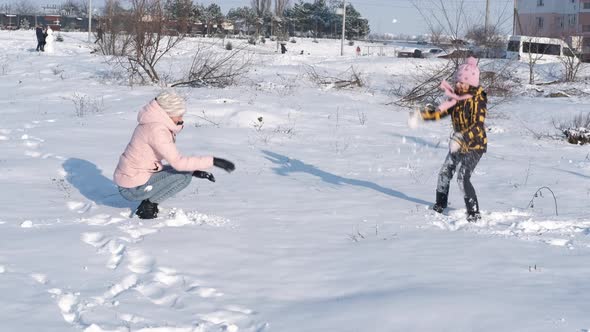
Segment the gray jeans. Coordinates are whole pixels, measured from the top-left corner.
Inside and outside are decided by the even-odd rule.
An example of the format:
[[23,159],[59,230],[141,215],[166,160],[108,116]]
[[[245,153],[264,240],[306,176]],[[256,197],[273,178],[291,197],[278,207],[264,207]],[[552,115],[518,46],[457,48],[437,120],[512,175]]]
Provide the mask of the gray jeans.
[[459,165],[458,178],[459,187],[464,194],[464,197],[467,205],[469,203],[468,210],[478,211],[478,204],[476,192],[470,180],[473,172],[482,157],[483,153],[475,151],[471,151],[467,153],[449,153],[446,158],[444,163],[439,173],[437,192],[441,193],[448,197],[450,182],[457,168]]
[[175,170],[170,166],[165,166],[162,171],[153,174],[145,184],[134,188],[127,188],[119,187],[120,194],[126,199],[130,201],[140,201],[148,199],[154,203],[160,203],[186,188],[190,183],[192,179],[192,172],[180,172]]

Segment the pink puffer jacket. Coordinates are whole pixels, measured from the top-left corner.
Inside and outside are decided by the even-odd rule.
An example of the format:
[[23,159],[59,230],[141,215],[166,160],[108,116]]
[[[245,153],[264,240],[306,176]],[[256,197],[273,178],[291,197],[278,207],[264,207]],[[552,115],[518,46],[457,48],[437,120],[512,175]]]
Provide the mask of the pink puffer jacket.
[[140,111],[137,118],[139,123],[134,132],[130,142],[121,156],[117,167],[114,173],[114,182],[119,186],[126,188],[132,188],[145,184],[154,172],[162,171],[163,166],[161,161],[165,160],[175,169],[179,171],[187,171],[203,170],[213,166],[213,157],[184,157],[178,151],[175,144],[175,136],[183,127],[177,126],[154,99]]

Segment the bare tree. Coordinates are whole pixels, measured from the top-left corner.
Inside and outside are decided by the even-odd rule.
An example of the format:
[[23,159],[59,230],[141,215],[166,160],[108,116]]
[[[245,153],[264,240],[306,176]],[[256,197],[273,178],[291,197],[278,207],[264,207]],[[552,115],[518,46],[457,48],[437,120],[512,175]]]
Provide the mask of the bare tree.
[[535,68],[537,64],[544,56],[547,51],[546,44],[540,43],[537,37],[532,37],[530,38],[523,39],[522,44],[523,53],[525,53],[526,59],[529,69],[529,84],[535,84]]
[[[473,54],[472,50],[466,48],[467,44],[464,39],[470,37],[478,40],[480,44],[486,47],[502,44],[500,27],[509,17],[505,15],[506,10],[501,13],[496,22],[489,22],[487,29],[479,25],[480,20],[476,11],[468,0],[411,0],[411,2],[421,15],[430,32],[432,43],[446,49],[449,54],[445,56],[449,61],[445,63],[440,62],[421,65],[417,67],[419,73],[415,77],[415,82],[406,82],[398,87],[392,88],[392,94],[400,98],[394,103],[404,106],[411,106],[424,103],[435,103],[442,95],[439,85],[442,80],[449,80],[454,74],[465,59]],[[489,72],[482,71],[481,85],[499,95],[509,95],[508,82],[511,78],[508,65],[504,65]]]
[[[158,83],[161,79],[157,68],[159,61],[183,40],[184,35],[167,27],[168,19],[163,4],[160,0],[131,0],[131,9],[123,14],[123,22],[119,22],[116,11],[105,19],[108,33],[112,37],[105,39],[103,46],[103,53],[115,55],[114,62],[128,72],[132,81],[138,78],[142,82]],[[107,3],[107,7],[112,8],[117,4],[116,0],[112,0]]]
[[132,7],[131,28],[132,51],[127,54],[128,68],[142,78],[150,81],[156,84],[160,79],[156,67],[159,61],[179,43],[185,36],[181,34],[169,35],[173,32],[168,30],[166,25],[167,21],[162,2],[158,0],[131,0]]
[[267,13],[270,12],[271,4],[272,4],[272,0],[251,0],[251,5],[254,10],[256,14],[257,20],[257,38],[260,34],[262,26],[263,28],[264,22],[264,18]]
[[14,7],[15,13],[17,13],[20,15],[33,15],[38,13],[39,11],[39,7],[28,0],[21,0],[17,2],[16,2]]
[[466,38],[472,41],[477,46],[481,48],[481,55],[489,58],[490,57],[496,58],[499,57],[498,50],[505,50],[506,43],[505,38],[501,32],[499,31],[497,26],[492,26],[487,27],[479,25],[480,26],[475,26],[468,30],[466,34]]
[[74,3],[77,9],[78,9],[79,13],[80,14],[84,15],[88,13],[89,9],[89,5],[88,1],[80,0],[76,1],[72,1],[73,5]]
[[434,64],[430,66],[421,66],[414,86],[408,88],[406,84],[394,90],[393,93],[401,98],[395,103],[405,106],[411,106],[417,103],[433,103],[442,95],[439,89],[440,81],[450,79],[469,54],[462,49],[461,39],[470,27],[466,13],[466,0],[449,1],[441,0],[410,0],[421,15],[428,27],[431,37],[431,42],[442,48],[446,48],[449,54],[448,61],[442,64]]
[[441,27],[433,27],[430,32],[430,42],[435,45],[441,45],[443,42],[443,28]]
[[100,53],[104,55],[124,56],[129,53],[131,49],[132,35],[128,32],[132,30],[130,19],[131,13],[122,7],[120,0],[107,0],[103,10],[101,19],[97,28],[102,34],[97,36],[96,44]]
[[286,25],[284,21],[285,17],[284,16],[285,11],[290,2],[290,0],[275,0],[275,3],[273,20],[276,24],[276,29],[278,32],[278,34],[275,30],[275,35],[279,36],[278,40],[284,38],[284,28]]
[[279,50],[280,42],[288,39],[285,29],[286,25],[284,21],[285,18],[284,15],[286,9],[289,4],[290,0],[275,0],[275,10],[273,18],[273,35],[277,36],[277,51]]
[[[411,0],[412,4],[418,11],[427,25],[432,35],[445,36],[450,39],[451,54],[455,50],[459,51],[463,48],[462,38],[471,26],[466,13],[466,0],[449,1],[441,0]],[[464,60],[465,56],[456,56],[450,58],[453,63],[455,70]],[[460,54],[458,51],[454,53]]]

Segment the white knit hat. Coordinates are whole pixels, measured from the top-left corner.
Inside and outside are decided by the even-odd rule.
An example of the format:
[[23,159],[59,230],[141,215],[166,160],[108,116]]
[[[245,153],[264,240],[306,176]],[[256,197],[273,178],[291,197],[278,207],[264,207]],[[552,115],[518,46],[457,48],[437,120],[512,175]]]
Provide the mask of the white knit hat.
[[170,116],[180,116],[184,114],[186,110],[185,102],[183,98],[172,91],[164,91],[155,98],[157,102],[164,111]]

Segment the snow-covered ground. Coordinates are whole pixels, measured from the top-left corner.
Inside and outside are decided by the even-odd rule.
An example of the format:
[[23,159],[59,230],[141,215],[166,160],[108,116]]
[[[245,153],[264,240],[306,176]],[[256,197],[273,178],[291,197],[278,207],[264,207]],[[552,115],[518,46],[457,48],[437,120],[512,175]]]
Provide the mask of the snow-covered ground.
[[[477,224],[465,223],[462,198],[455,182],[451,189],[451,210],[442,217],[426,209],[433,201],[437,174],[447,151],[450,120],[427,124],[413,131],[406,126],[407,110],[391,104],[390,89],[397,83],[410,82],[420,66],[437,61],[354,55],[355,46],[346,46],[346,55],[339,58],[340,42],[300,40],[285,55],[275,54],[276,44],[256,46],[257,67],[237,86],[221,89],[178,89],[187,97],[189,108],[185,128],[178,138],[179,147],[185,154],[211,154],[234,161],[238,169],[230,175],[213,169],[217,183],[195,180],[187,190],[163,204],[160,219],[147,221],[129,217],[136,205],[121,199],[110,178],[134,128],[137,110],[161,90],[157,86],[126,86],[100,56],[90,53],[85,34],[65,33],[54,54],[35,53],[34,32],[0,32],[0,187],[0,331],[130,331],[155,332],[216,331],[581,331],[590,330],[590,216],[590,159],[587,147],[570,145],[563,140],[537,139],[531,132],[556,134],[552,120],[566,120],[590,108],[588,99],[520,96],[489,110],[489,149],[473,176],[484,218]],[[353,66],[366,77],[368,87],[346,90],[316,86],[306,79],[304,64],[337,73]],[[165,66],[181,68],[197,41],[189,39]],[[75,115],[82,102],[88,112],[83,116]],[[526,78],[526,64],[517,68]]]

